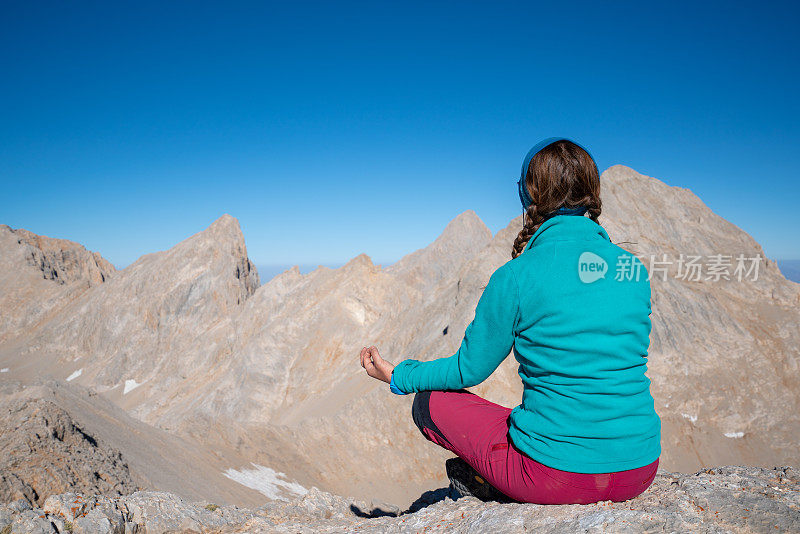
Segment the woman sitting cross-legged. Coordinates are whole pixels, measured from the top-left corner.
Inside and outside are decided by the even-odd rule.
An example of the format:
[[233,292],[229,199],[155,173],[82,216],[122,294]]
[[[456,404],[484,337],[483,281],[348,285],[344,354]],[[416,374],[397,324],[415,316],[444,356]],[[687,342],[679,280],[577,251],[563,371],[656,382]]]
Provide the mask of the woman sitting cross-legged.
[[[534,146],[524,160],[518,191],[524,210],[524,226],[515,240],[511,260],[494,271],[480,298],[459,350],[452,356],[425,362],[407,359],[394,366],[382,358],[375,346],[362,348],[360,360],[368,375],[389,383],[391,391],[398,394],[416,393],[412,409],[414,422],[427,439],[453,452],[462,460],[448,461],[448,473],[457,491],[485,498],[544,504],[592,503],[604,500],[625,501],[643,493],[653,481],[659,464],[661,424],[646,376],[651,320],[651,293],[648,273],[640,260],[613,243],[598,221],[601,210],[599,174],[590,152],[567,138],[549,138]],[[513,350],[524,388],[520,405],[510,410],[464,390],[484,381]]]

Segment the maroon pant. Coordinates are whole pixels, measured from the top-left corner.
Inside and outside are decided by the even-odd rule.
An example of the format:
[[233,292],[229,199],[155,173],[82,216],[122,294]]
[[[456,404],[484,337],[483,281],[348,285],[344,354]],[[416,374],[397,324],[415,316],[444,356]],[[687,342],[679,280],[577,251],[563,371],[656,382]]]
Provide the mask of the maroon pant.
[[497,405],[465,390],[424,392],[416,393],[413,405],[414,421],[426,438],[456,454],[469,464],[499,491],[516,501],[543,504],[586,504],[605,500],[624,501],[637,496],[647,489],[655,477],[659,459],[646,466],[625,471],[598,474],[576,473],[551,468],[531,459],[515,447],[508,435],[508,419],[512,409]]

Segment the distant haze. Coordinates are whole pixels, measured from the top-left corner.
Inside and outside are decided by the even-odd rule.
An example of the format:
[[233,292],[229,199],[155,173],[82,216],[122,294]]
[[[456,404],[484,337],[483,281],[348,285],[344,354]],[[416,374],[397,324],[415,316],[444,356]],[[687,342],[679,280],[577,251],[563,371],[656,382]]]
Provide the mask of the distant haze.
[[795,282],[800,283],[800,260],[777,260],[778,265],[780,270],[785,277],[790,280]]
[[[266,283],[275,276],[285,271],[290,269],[295,265],[297,265],[301,274],[306,274],[313,271],[319,267],[322,266],[334,269],[344,266],[344,262],[340,263],[330,263],[320,262],[318,263],[294,263],[272,264],[257,264],[256,267],[258,271],[260,279],[262,285]],[[381,262],[377,260],[372,260],[377,264],[386,267],[395,262],[393,261],[385,261]]]
[[337,264],[328,264],[317,263],[313,264],[270,264],[256,265],[262,286],[275,276],[289,269],[295,265],[297,265],[302,274],[306,274],[316,269],[321,265],[332,268],[337,268],[344,264],[341,263]]

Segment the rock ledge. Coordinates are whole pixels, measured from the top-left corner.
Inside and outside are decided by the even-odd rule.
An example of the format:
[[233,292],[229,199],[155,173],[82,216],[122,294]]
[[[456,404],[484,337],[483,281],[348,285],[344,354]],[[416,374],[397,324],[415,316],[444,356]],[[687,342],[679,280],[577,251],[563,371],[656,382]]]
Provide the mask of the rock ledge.
[[637,498],[620,503],[605,501],[588,505],[543,505],[486,503],[473,498],[450,499],[445,490],[426,492],[410,511],[402,512],[391,506],[355,501],[313,489],[306,496],[290,502],[274,501],[252,510],[203,502],[189,503],[170,493],[142,491],[116,498],[90,496],[68,493],[49,497],[41,508],[33,508],[23,500],[0,506],[0,531],[5,532],[212,532],[415,532],[426,531],[506,533],[532,531],[551,533],[560,532],[784,532],[800,530],[800,476],[791,466],[769,468],[734,466],[722,466],[690,474],[661,472],[647,490]]

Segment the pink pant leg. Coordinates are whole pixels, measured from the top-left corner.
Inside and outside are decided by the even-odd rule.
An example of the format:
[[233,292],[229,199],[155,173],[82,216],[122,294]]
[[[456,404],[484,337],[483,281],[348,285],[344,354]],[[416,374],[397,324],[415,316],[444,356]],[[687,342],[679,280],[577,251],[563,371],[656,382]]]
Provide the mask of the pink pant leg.
[[421,392],[416,395],[413,408],[414,421],[426,438],[449,450],[466,461],[492,485],[507,496],[518,501],[545,504],[590,503],[608,499],[621,501],[634,497],[647,489],[655,476],[658,460],[648,466],[623,472],[598,474],[572,473],[551,468],[533,460],[517,449],[508,437],[508,420],[511,410],[486,400],[465,390]]

